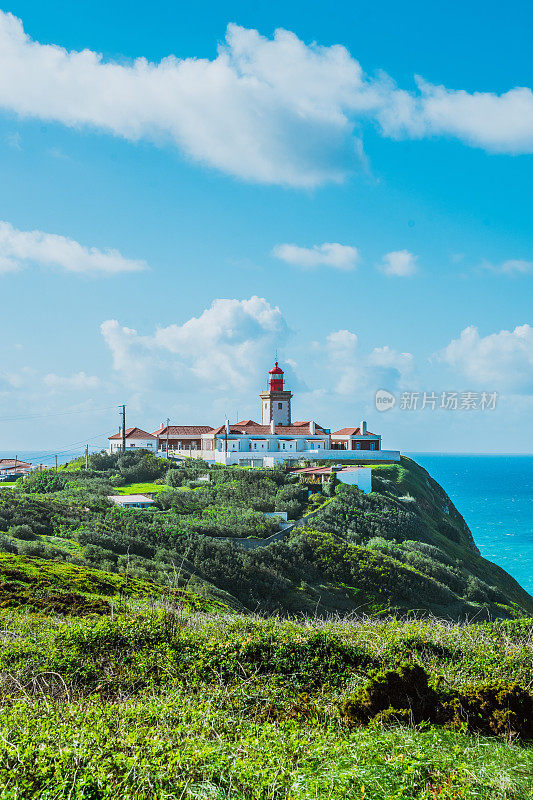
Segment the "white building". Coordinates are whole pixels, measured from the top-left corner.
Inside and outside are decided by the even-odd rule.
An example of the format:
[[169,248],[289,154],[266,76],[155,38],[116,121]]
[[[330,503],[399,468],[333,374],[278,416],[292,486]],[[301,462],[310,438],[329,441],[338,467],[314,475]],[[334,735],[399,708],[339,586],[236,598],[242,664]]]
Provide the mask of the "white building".
[[269,374],[268,389],[261,392],[262,423],[246,420],[231,425],[228,420],[221,426],[202,435],[202,446],[197,456],[219,464],[259,467],[271,467],[281,462],[296,463],[303,460],[315,460],[400,461],[400,451],[381,450],[381,436],[368,431],[365,420],[358,427],[344,428],[334,433],[313,421],[291,422],[291,403],[292,393],[284,388],[284,374],[277,362]]
[[[158,438],[154,435],[143,430],[137,427],[132,427],[125,430],[125,445],[127,450],[135,448],[138,449],[144,449],[156,453],[158,449]],[[123,441],[122,430],[119,428],[119,432],[109,437],[108,453],[112,454],[123,450]]]
[[139,494],[132,495],[112,495],[107,497],[111,502],[119,507],[123,508],[146,509],[154,508],[154,501],[151,497]]
[[[152,434],[138,428],[126,429],[126,449],[143,448],[154,453],[167,454],[176,457],[195,457],[219,464],[258,467],[272,467],[279,463],[295,464],[304,460],[315,461],[319,460],[368,462],[401,460],[399,451],[381,449],[381,436],[368,430],[366,422],[362,421],[359,426],[343,428],[333,433],[314,421],[291,421],[292,393],[284,387],[284,371],[276,363],[269,373],[268,388],[261,392],[261,424],[249,419],[231,424],[228,420],[216,429],[206,425],[162,426]],[[109,453],[119,452],[123,448],[122,432],[109,437]]]
[[295,470],[295,474],[299,475],[304,481],[308,481],[312,484],[322,484],[327,482],[331,479],[332,473],[336,475],[339,482],[352,486],[356,486],[366,493],[372,492],[372,469],[368,467],[356,466],[333,466],[329,467],[323,466],[308,467]]

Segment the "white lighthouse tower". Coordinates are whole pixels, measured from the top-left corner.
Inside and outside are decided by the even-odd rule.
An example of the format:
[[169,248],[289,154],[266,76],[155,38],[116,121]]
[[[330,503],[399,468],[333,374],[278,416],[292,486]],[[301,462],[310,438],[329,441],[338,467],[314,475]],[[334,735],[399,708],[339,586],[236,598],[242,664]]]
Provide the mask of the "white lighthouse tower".
[[263,425],[269,425],[273,422],[276,425],[282,425],[289,426],[291,423],[291,403],[292,393],[284,388],[284,373],[276,361],[274,367],[269,371],[268,388],[260,393],[262,408],[262,413],[261,417]]

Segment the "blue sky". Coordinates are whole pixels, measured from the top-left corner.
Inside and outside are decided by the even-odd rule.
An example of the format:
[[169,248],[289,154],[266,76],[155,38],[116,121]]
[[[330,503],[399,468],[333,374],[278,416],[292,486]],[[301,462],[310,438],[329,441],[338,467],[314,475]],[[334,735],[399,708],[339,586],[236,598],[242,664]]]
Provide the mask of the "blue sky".
[[[127,402],[129,423],[152,429],[168,416],[176,423],[219,423],[227,416],[258,417],[258,395],[276,348],[295,392],[295,416],[336,428],[366,419],[387,446],[414,451],[533,452],[533,338],[531,302],[533,280],[532,205],[533,100],[529,35],[533,14],[522,3],[425,6],[418,3],[336,4],[332,11],[322,3],[230,3],[195,6],[172,3],[57,3],[12,2],[0,15],[0,288],[3,334],[0,340],[0,450],[56,449],[89,439],[97,447],[117,425],[116,404]],[[496,410],[402,410],[401,392],[499,392]],[[373,402],[377,389],[389,389],[398,399],[396,409],[379,414]]]

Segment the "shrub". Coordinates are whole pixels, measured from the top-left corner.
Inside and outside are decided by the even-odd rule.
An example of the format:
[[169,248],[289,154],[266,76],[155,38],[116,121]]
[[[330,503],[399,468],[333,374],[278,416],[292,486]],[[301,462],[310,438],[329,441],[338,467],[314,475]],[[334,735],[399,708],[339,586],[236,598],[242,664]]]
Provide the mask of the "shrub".
[[456,727],[464,727],[482,733],[502,736],[508,739],[519,737],[523,739],[533,739],[533,697],[522,687],[515,683],[500,682],[484,685],[470,686],[455,694],[452,700],[444,704],[445,716],[449,718],[450,724]]
[[342,707],[342,714],[348,725],[365,723],[386,711],[389,717],[399,710],[402,717],[407,711],[415,722],[430,721],[434,720],[439,698],[436,692],[429,686],[427,673],[420,665],[406,664],[395,670],[384,670],[374,673],[368,683],[359,689],[354,698],[346,700]]
[[27,541],[18,546],[18,554],[30,557],[38,557],[51,560],[56,559],[65,559],[68,555],[66,552],[54,547],[47,545],[42,541]]
[[27,541],[31,541],[37,538],[30,526],[26,524],[22,524],[11,527],[8,532],[13,537],[22,540]]
[[62,474],[52,470],[47,470],[40,472],[34,472],[25,478],[22,484],[24,491],[28,493],[35,493],[39,494],[52,493],[63,490],[67,484],[67,477]]
[[168,486],[175,488],[181,486],[183,482],[183,475],[180,469],[173,468],[175,469],[169,469],[166,474],[165,481]]
[[11,541],[6,535],[0,534],[0,552],[7,553],[11,553],[16,554],[18,551],[16,544]]
[[497,735],[510,739],[519,737],[525,740],[533,739],[533,697],[527,690],[516,683],[498,682],[468,686],[458,691],[447,691],[431,687],[425,670],[420,665],[406,664],[394,670],[383,670],[372,673],[369,681],[356,692],[355,696],[344,701],[341,707],[342,717],[348,726],[381,722],[410,723],[433,722],[484,734]]

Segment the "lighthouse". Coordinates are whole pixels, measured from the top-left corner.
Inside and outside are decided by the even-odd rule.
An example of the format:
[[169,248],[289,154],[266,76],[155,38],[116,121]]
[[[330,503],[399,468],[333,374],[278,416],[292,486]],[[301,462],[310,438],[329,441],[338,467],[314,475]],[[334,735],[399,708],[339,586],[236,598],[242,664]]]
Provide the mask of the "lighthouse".
[[274,367],[269,371],[268,380],[268,388],[261,392],[262,422],[263,425],[269,425],[273,422],[276,425],[282,425],[289,426],[291,423],[291,403],[292,393],[284,388],[284,373],[276,361]]

